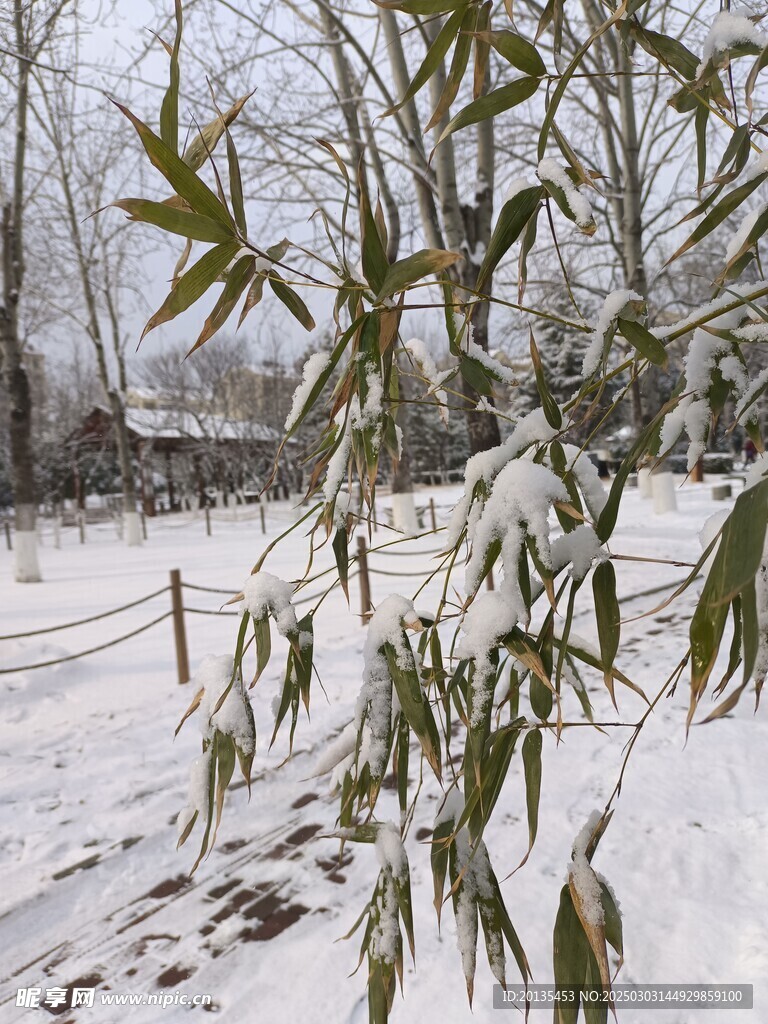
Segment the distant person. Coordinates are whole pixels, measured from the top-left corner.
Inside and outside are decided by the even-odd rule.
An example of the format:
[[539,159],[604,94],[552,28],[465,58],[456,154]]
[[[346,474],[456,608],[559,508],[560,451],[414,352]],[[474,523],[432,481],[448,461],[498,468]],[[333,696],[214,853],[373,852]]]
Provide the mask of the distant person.
[[755,445],[751,438],[748,437],[744,446],[744,460],[747,465],[751,464],[756,460],[757,454],[757,450]]

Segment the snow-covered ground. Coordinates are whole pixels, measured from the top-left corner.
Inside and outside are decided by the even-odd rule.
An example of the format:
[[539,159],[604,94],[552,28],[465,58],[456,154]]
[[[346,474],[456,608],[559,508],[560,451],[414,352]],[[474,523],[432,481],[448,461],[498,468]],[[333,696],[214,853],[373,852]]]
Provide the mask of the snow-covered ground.
[[[0,728],[0,798],[2,802],[0,917],[0,1021],[33,1021],[44,1011],[15,1007],[17,988],[81,985],[115,993],[208,993],[222,1018],[232,1022],[298,1020],[356,1024],[367,1020],[363,970],[351,979],[360,941],[340,942],[370,896],[378,868],[373,847],[349,845],[339,866],[337,843],[320,837],[333,829],[338,805],[312,767],[329,739],[349,721],[360,683],[363,635],[354,580],[349,610],[340,592],[333,593],[317,615],[315,657],[327,698],[314,682],[311,722],[300,720],[293,759],[281,766],[287,751],[281,740],[268,752],[273,700],[282,680],[284,648],[275,641],[274,659],[252,693],[259,739],[250,804],[243,784],[231,786],[216,848],[189,880],[199,832],[177,853],[175,818],[186,800],[189,763],[200,751],[194,718],[172,739],[193,688],[177,686],[171,619],[103,653],[51,668],[0,675],[4,711]],[[626,962],[618,980],[642,983],[754,983],[754,1011],[621,1011],[621,1024],[757,1024],[768,1020],[768,800],[765,771],[768,727],[747,693],[734,714],[684,735],[686,679],[644,727],[632,755],[615,815],[594,861],[622,902]],[[237,590],[266,544],[295,517],[285,503],[267,507],[268,537],[262,536],[258,519],[226,523],[218,516],[208,538],[202,521],[182,516],[149,523],[149,540],[140,550],[122,547],[110,526],[91,527],[84,547],[68,532],[59,551],[48,537],[41,553],[44,584],[12,584],[8,553],[2,552],[2,634],[50,626],[129,602],[165,585],[174,566],[189,583]],[[572,728],[559,745],[546,734],[539,836],[529,862],[503,885],[505,900],[539,982],[551,981],[551,932],[572,841],[592,810],[603,806],[619,775],[627,729]],[[434,917],[428,838],[439,790],[428,782],[407,844],[416,904],[416,972],[406,961],[404,1002],[397,996],[393,1021],[490,1022],[499,1016],[492,1008],[492,976],[479,952],[473,1015],[469,1015],[450,908],[445,909],[441,936]],[[699,554],[697,533],[708,514],[724,506],[710,499],[710,485],[687,485],[678,492],[679,511],[658,517],[635,490],[627,493],[612,551],[694,562]],[[696,586],[680,603],[624,626],[621,668],[650,695],[655,694],[683,654]],[[0,642],[0,668],[56,658],[118,637],[168,610],[168,592],[110,619],[41,637]],[[517,757],[485,839],[500,879],[516,866],[527,848],[523,778]],[[187,615],[191,661],[234,650],[237,618]],[[66,1021],[186,1021],[206,1012],[199,1007],[96,1007],[67,1011]],[[615,563],[623,597],[684,579],[687,569],[630,560]],[[389,572],[415,572],[432,557],[434,536],[408,542],[411,557],[371,555],[371,565]],[[304,573],[305,548],[292,538],[270,556],[265,568],[289,580]],[[394,591],[411,596],[416,577],[372,576],[374,602]],[[600,678],[588,682],[598,722],[617,720]],[[640,700],[619,686],[620,713],[628,722],[640,716]],[[222,597],[187,590],[186,605],[215,611]],[[625,618],[650,610],[662,593],[625,602]],[[433,493],[443,522],[459,490],[436,488]],[[418,597],[417,609],[433,607],[442,581],[438,579]],[[377,813],[397,817],[395,793],[384,790]],[[596,637],[588,608],[573,625],[577,633]]]

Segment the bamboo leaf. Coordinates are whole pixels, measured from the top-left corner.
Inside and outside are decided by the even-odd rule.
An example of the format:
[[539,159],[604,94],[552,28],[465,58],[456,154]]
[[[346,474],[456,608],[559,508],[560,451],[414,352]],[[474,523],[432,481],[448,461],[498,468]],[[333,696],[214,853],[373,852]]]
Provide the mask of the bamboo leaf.
[[233,232],[220,221],[202,215],[173,208],[165,204],[141,199],[128,198],[112,202],[111,206],[119,208],[128,214],[128,219],[153,225],[161,228],[166,231],[194,240],[213,243],[224,243],[233,239]]
[[232,222],[228,212],[213,192],[197,175],[192,169],[140,120],[124,106],[114,101],[118,108],[132,123],[139,136],[150,161],[163,175],[177,194],[187,201],[195,212],[220,221],[228,227],[232,229]]
[[196,264],[178,280],[158,311],[148,321],[142,333],[142,339],[152,330],[158,326],[171,320],[191,306],[195,302],[216,282],[239,250],[239,244],[236,240],[216,246],[204,254]]
[[179,54],[182,32],[183,20],[181,0],[175,0],[175,12],[176,30],[174,42],[170,55],[170,83],[162,101],[160,117],[160,132],[162,140],[174,153],[178,153],[178,102],[180,77],[179,62]]
[[439,249],[423,249],[390,265],[387,270],[379,293],[377,297],[377,302],[405,289],[410,285],[432,274],[436,274],[457,262],[461,257],[458,253]]
[[438,141],[438,145],[448,136],[459,130],[495,116],[518,105],[531,97],[537,91],[540,80],[533,77],[524,77],[514,81],[472,101],[453,117],[443,131]]
[[398,110],[417,94],[435,73],[443,60],[458,33],[468,5],[463,1],[444,23],[408,87],[401,101],[385,113],[390,114]]
[[533,44],[515,32],[508,30],[502,30],[482,34],[499,54],[513,66],[528,76],[540,77],[546,74],[546,65]]
[[224,324],[250,282],[253,272],[254,256],[247,256],[238,260],[228,275],[223,289],[211,313],[206,320],[200,335],[193,346],[186,355],[190,355],[208,341]]
[[433,112],[424,130],[425,133],[441,122],[448,114],[462,81],[468,62],[472,44],[472,35],[476,27],[479,11],[477,7],[471,6],[465,9],[460,29],[458,34],[450,67],[440,96]]
[[198,130],[184,153],[183,158],[184,163],[194,171],[198,170],[215,150],[226,127],[230,126],[240,113],[251,94],[247,94],[238,99],[229,109]]
[[271,269],[267,277],[270,287],[279,300],[283,303],[295,319],[308,331],[312,331],[316,325],[314,320],[306,305],[296,291],[287,285],[277,271]]
[[667,354],[662,342],[645,327],[637,321],[623,319],[619,317],[617,321],[619,331],[630,344],[643,356],[656,365],[663,366],[667,363]]

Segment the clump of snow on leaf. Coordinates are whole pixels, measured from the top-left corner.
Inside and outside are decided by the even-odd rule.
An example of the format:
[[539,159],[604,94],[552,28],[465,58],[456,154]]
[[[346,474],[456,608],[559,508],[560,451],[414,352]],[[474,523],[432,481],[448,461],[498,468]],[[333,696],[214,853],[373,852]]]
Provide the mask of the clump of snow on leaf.
[[587,923],[599,928],[604,922],[604,913],[600,885],[597,877],[586,855],[587,846],[602,816],[601,811],[594,811],[575,839],[572,851],[572,860],[568,868],[569,879],[578,895],[581,911]]
[[296,615],[291,601],[294,591],[293,585],[269,573],[261,571],[249,576],[242,588],[243,597],[242,605],[255,620],[263,619],[267,614],[272,615],[279,633],[286,638],[294,634],[299,630]]
[[[719,372],[724,380],[731,383],[737,400],[737,408],[744,408],[751,389],[747,372],[737,355],[732,341],[713,334],[699,326],[694,332],[684,362],[687,394],[679,401],[677,407],[665,417],[660,436],[659,458],[663,456],[673,448],[684,430],[689,439],[686,468],[690,471],[705,451],[711,419],[710,394],[715,373]],[[737,328],[744,315],[744,309],[740,306],[712,318],[708,324],[715,329],[731,331]]]
[[286,419],[284,428],[286,432],[290,431],[296,424],[310,396],[312,390],[330,363],[330,355],[323,352],[316,352],[311,355],[304,365],[302,372],[302,380],[294,392],[291,409]]
[[555,539],[551,545],[552,568],[556,571],[571,563],[570,574],[577,581],[583,580],[595,560],[603,560],[607,557],[595,532],[590,524],[581,524],[573,530]]
[[594,230],[594,219],[589,201],[574,184],[564,168],[555,159],[547,158],[540,161],[537,170],[537,175],[543,183],[551,183],[562,192],[579,228],[586,231]]
[[517,565],[526,536],[531,537],[536,545],[538,556],[544,566],[551,567],[548,515],[554,501],[568,501],[568,495],[563,482],[547,467],[527,459],[518,459],[505,466],[495,479],[491,493],[471,535],[473,549],[466,571],[466,588],[469,593],[474,593],[482,582],[485,556],[490,545],[495,541],[501,542],[501,554],[504,566],[504,578],[501,590],[510,602],[518,621],[528,616],[517,577]]
[[415,663],[411,649],[404,636],[404,627],[421,629],[421,622],[415,612],[413,602],[399,595],[389,595],[377,608],[370,620],[363,652],[364,665],[362,686],[357,700],[355,712],[355,729],[363,732],[360,750],[360,765],[369,764],[372,778],[381,778],[385,772],[389,749],[389,740],[393,716],[398,709],[386,653],[387,644],[393,649],[398,666],[404,671],[415,670]]
[[615,325],[617,319],[631,302],[643,303],[642,297],[634,291],[628,290],[616,290],[607,296],[599,314],[592,335],[592,339],[584,357],[582,368],[583,375],[587,378],[591,377],[598,369],[603,358],[606,336]]
[[[200,726],[205,740],[213,739],[214,730],[232,737],[244,754],[252,754],[255,749],[255,736],[252,716],[249,712],[249,699],[243,688],[240,672],[236,674],[233,683],[234,659],[228,655],[218,656],[208,655],[202,660],[192,682],[204,691],[199,706]],[[228,686],[232,685],[221,707],[214,713],[216,706]]]
[[177,820],[177,834],[181,837],[197,813],[201,818],[207,815],[209,807],[210,791],[210,774],[212,751],[210,747],[193,761],[190,770],[189,788],[186,805],[179,814]]
[[408,862],[407,857],[398,828],[392,821],[382,824],[376,835],[375,846],[380,865],[391,873],[394,878],[403,881],[408,877]]
[[746,13],[722,11],[716,15],[711,28],[704,42],[702,53],[702,60],[697,69],[696,75],[697,79],[705,72],[708,61],[713,60],[715,66],[722,66],[722,61],[730,48],[742,44],[751,44],[761,48],[765,45],[766,37]]
[[[448,528],[447,548],[453,547],[457,542],[468,520],[475,489],[480,482],[490,487],[497,474],[513,459],[532,444],[551,440],[558,431],[547,422],[543,409],[537,408],[519,420],[510,436],[500,445],[489,450],[477,453],[467,461],[464,479],[464,494],[453,510]],[[483,499],[476,499],[474,517],[480,516],[484,503]]]

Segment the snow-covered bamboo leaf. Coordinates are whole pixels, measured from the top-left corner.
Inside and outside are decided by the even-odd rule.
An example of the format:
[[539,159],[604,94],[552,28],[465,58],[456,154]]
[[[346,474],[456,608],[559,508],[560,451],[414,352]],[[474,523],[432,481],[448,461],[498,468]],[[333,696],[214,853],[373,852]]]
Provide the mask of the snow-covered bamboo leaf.
[[[391,675],[403,712],[411,728],[418,739],[427,760],[438,778],[441,776],[441,762],[439,734],[428,702],[422,690],[420,680],[415,667],[403,667],[392,644],[387,643],[384,648]],[[401,642],[411,649],[407,637],[403,631]]]

